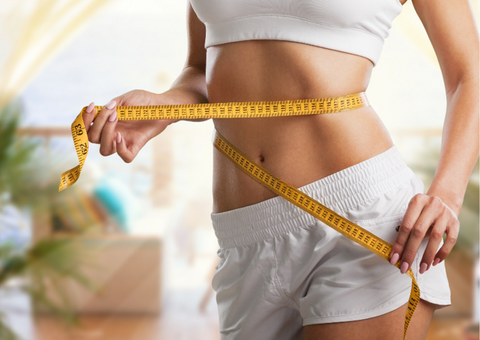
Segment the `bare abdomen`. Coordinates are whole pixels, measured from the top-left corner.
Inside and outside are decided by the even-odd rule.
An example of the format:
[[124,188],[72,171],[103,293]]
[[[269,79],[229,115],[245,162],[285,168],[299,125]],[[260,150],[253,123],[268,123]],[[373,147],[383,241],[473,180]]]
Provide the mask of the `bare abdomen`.
[[[379,154],[392,146],[390,138],[372,106],[354,110],[330,114],[311,116],[213,120],[217,131],[248,156],[282,179],[296,187],[300,187]],[[246,41],[210,47],[207,54],[207,82],[209,101],[216,102],[282,100],[332,97],[365,91],[368,85],[373,64],[367,58],[308,45],[281,41]],[[213,212],[218,213],[257,203],[275,195],[240,171],[224,156],[214,150],[214,174],[213,185],[214,203]]]

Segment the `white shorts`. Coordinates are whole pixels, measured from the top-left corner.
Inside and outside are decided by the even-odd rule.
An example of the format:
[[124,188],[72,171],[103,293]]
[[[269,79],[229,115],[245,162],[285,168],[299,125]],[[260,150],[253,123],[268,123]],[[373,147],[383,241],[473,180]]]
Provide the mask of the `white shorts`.
[[[220,247],[218,253],[220,260],[212,285],[216,292],[222,339],[248,340],[261,339],[301,339],[303,325],[339,322],[367,319],[390,312],[407,303],[411,286],[411,279],[383,259],[345,237],[280,197],[276,197],[257,204],[211,216]],[[392,244],[410,200],[416,193],[423,193],[424,187],[422,182],[405,163],[395,146],[383,153],[299,189],[318,201]],[[433,304],[450,305],[450,291],[443,262],[431,268],[424,274],[419,274],[420,262],[428,240],[423,240],[412,267],[421,291],[421,298]]]

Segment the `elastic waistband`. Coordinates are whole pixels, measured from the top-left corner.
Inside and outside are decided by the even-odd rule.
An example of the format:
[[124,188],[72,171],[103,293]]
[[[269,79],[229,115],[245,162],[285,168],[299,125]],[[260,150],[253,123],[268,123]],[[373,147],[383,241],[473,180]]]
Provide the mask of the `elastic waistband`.
[[[406,164],[397,148],[394,146],[385,152],[314,182],[304,186],[299,189],[324,205],[342,215],[354,207],[396,187],[415,176],[413,172]],[[289,202],[278,196],[259,203],[230,211],[210,215],[220,248],[227,248],[245,245],[280,235],[298,228],[298,225],[312,222],[315,218]]]

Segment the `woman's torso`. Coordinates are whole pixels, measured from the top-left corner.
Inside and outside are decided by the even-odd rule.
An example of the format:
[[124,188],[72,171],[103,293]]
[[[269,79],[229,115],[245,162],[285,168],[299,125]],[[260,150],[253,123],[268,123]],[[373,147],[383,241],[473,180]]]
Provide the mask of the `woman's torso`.
[[[300,43],[270,40],[251,40],[212,46],[207,49],[207,62],[206,73],[209,102],[258,101],[288,100],[332,97],[361,92],[367,89],[373,65],[371,61],[364,57]],[[286,182],[296,187],[300,187],[379,154],[393,145],[389,135],[372,106],[325,115],[242,119],[214,119],[215,129],[246,155]],[[214,201],[213,212],[218,213],[250,205],[272,198],[276,195],[243,173],[227,158],[215,150],[214,155],[213,197]]]

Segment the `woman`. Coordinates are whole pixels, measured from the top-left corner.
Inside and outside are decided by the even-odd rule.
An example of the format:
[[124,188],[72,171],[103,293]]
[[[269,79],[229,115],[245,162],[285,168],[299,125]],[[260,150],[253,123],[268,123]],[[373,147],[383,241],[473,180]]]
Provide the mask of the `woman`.
[[[403,162],[373,107],[369,106],[334,114],[292,117],[214,120],[216,130],[249,157],[288,183],[303,190],[321,202],[393,244],[391,263],[401,261],[401,273],[411,268],[417,276],[422,296],[407,333],[407,339],[425,339],[435,308],[450,303],[443,261],[455,243],[459,228],[457,216],[460,211],[468,179],[478,155],[478,35],[467,0],[449,1],[415,0],[414,6],[427,31],[438,57],[445,81],[447,109],[440,160],[432,187],[423,195],[423,184]],[[222,339],[401,339],[410,281],[394,267],[291,206],[237,169],[232,162],[214,150],[214,204],[212,218],[220,246],[220,262],[213,283],[217,293]],[[90,142],[100,143],[100,153],[105,156],[116,152],[126,162],[131,162],[146,142],[163,131],[172,121],[140,122],[117,122],[115,106],[287,100],[334,97],[365,91],[391,22],[400,12],[403,4],[397,0],[341,1],[223,1],[192,0],[188,7],[188,55],[184,69],[168,91],[158,94],[135,90],[112,100],[93,122],[93,102],[84,117]]]

